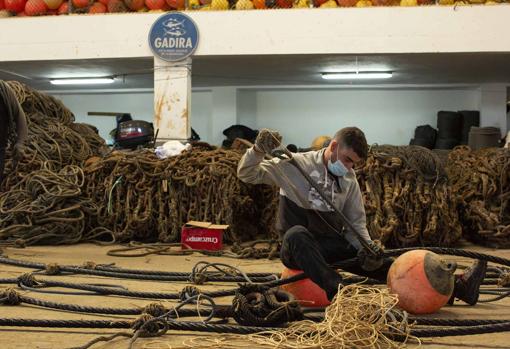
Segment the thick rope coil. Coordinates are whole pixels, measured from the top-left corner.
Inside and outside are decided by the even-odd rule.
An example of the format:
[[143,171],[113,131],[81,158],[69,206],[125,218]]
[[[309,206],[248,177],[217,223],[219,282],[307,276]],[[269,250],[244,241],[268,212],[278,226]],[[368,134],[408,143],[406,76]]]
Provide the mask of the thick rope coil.
[[240,287],[233,300],[233,317],[239,324],[244,325],[268,327],[281,326],[289,322],[303,319],[303,313],[297,301],[295,301],[291,295],[281,290],[272,289],[259,285],[248,284]]

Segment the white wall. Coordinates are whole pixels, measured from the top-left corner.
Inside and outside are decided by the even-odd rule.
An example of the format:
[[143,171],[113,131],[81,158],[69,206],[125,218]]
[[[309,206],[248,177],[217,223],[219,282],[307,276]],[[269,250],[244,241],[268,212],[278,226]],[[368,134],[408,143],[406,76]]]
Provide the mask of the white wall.
[[[235,98],[212,98],[216,95],[223,95],[220,90],[213,94],[214,89],[205,91],[194,91],[192,95],[191,124],[204,141],[220,144],[223,136],[212,120],[214,111],[229,110],[237,115],[237,123],[257,129],[264,127],[278,129],[283,135],[286,143],[293,143],[302,147],[308,147],[315,136],[324,134],[331,135],[340,128],[352,125],[357,126],[364,130],[370,143],[408,144],[416,126],[424,124],[436,125],[436,112],[442,110],[480,109],[480,90],[399,90],[377,89],[356,90],[334,89],[280,90],[238,90]],[[131,112],[135,118],[151,121],[153,113],[153,93],[140,93],[90,94],[77,95],[73,94],[56,95],[75,113],[78,122],[85,122],[93,124],[99,128],[102,136],[107,137],[108,132],[115,127],[115,119],[110,117],[92,117],[86,115],[88,111],[108,111]],[[227,102],[236,106],[213,105]]]
[[[152,92],[138,92],[136,93],[113,93],[91,94],[52,94],[56,97],[62,100],[65,105],[75,114],[76,121],[91,124],[98,128],[102,137],[108,140],[110,131],[116,127],[115,117],[99,116],[90,116],[86,114],[90,111],[109,112],[128,112],[132,114],[133,118],[152,122],[154,111],[153,103],[154,95]],[[192,93],[192,109],[191,122],[192,126],[195,130],[204,140],[208,141],[211,137],[210,130],[211,118],[212,96],[211,91],[198,91]]]
[[248,126],[257,128],[268,127],[280,130],[285,139],[286,143],[293,143],[299,146],[309,146],[316,135],[332,135],[339,129],[346,126],[357,126],[365,132],[369,143],[390,144],[402,145],[408,144],[413,135],[416,126],[425,124],[429,124],[435,127],[437,122],[436,111],[443,110],[479,109],[479,91],[471,90],[314,90],[310,91],[263,91],[257,92],[257,118]]

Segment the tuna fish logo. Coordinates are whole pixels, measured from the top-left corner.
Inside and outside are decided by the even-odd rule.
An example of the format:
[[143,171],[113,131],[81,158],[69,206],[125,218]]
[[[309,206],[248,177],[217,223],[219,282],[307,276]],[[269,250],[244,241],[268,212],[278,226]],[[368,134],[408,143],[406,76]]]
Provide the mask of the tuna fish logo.
[[184,20],[180,21],[180,23],[177,19],[173,19],[171,18],[164,22],[163,23],[164,30],[166,35],[174,36],[178,37],[182,36],[186,34],[186,32],[184,28]]

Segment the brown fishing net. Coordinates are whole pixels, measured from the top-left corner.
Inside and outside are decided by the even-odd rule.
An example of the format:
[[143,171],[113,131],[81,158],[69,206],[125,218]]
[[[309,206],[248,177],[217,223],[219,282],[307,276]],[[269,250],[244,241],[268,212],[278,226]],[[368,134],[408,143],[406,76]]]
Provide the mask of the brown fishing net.
[[480,244],[498,248],[510,248],[510,149],[498,148],[491,148],[473,151],[468,147],[458,147],[449,154],[449,164],[447,168],[451,187],[458,207],[465,236]]
[[447,182],[446,173],[441,161],[436,154],[425,148],[417,146],[388,146],[373,146],[370,150],[368,159],[362,167],[357,169],[358,180],[364,197],[368,229],[374,239],[379,239],[388,247],[425,246],[450,246],[460,238],[461,230],[456,209],[452,199],[452,194]]
[[21,245],[41,243],[56,244],[71,243],[92,238],[97,235],[98,231],[85,229],[85,217],[96,214],[97,208],[90,200],[82,196],[81,189],[85,180],[81,166],[87,158],[105,151],[105,144],[101,137],[89,126],[73,123],[75,117],[61,102],[54,98],[36,91],[18,82],[8,82],[14,91],[27,117],[28,134],[23,155],[19,161],[15,161],[12,156],[12,150],[8,148],[6,160],[6,177],[0,187],[0,231],[1,243]]
[[86,177],[85,193],[96,203],[103,203],[99,207],[99,213],[90,226],[102,226],[114,231],[119,240],[144,240],[170,242],[177,241],[183,224],[191,220],[205,221],[231,225],[224,238],[228,242],[240,242],[263,238],[277,239],[274,227],[276,194],[273,188],[266,186],[256,186],[245,184],[238,180],[236,175],[237,165],[242,155],[240,151],[219,149],[199,144],[180,155],[163,160],[158,160],[151,151],[115,152],[104,158],[93,158],[88,160],[84,169]]

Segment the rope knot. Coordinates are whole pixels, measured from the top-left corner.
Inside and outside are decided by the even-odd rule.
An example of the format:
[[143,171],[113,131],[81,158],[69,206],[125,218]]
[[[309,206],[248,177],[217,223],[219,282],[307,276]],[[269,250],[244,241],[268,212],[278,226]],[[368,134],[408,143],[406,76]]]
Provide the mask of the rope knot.
[[88,261],[84,262],[82,266],[84,269],[88,269],[92,270],[96,269],[97,265],[95,262],[91,261]]
[[280,326],[286,323],[303,319],[303,313],[298,302],[294,300],[293,296],[284,291],[276,289],[270,289],[266,286],[254,284],[247,284],[240,287],[233,300],[232,306],[234,319],[241,325],[256,326]]
[[0,293],[0,302],[4,305],[18,305],[21,303],[21,299],[19,293],[15,290],[12,288],[8,288],[6,289]]
[[196,285],[202,285],[209,280],[206,273],[200,272],[192,272],[190,276],[190,282]]
[[143,313],[148,314],[154,317],[158,317],[163,315],[167,313],[167,310],[162,304],[158,303],[151,303],[144,307],[143,312]]
[[149,314],[143,314],[132,322],[131,327],[136,331],[140,331],[140,337],[150,337],[159,336],[163,334],[167,331],[168,327],[166,326],[165,322],[156,318]]
[[498,286],[501,287],[506,287],[510,286],[510,272],[503,272],[500,276],[498,280]]
[[14,242],[15,247],[20,248],[25,248],[26,246],[26,241],[23,239],[16,239]]
[[35,278],[35,276],[31,273],[26,273],[18,277],[18,286],[35,287],[39,286],[40,284]]
[[45,269],[45,273],[48,275],[56,275],[60,274],[61,271],[60,266],[56,263],[50,263],[46,265]]
[[193,286],[185,286],[181,291],[179,294],[179,299],[182,301],[184,301],[192,297],[197,296],[201,294],[201,292],[197,287]]

